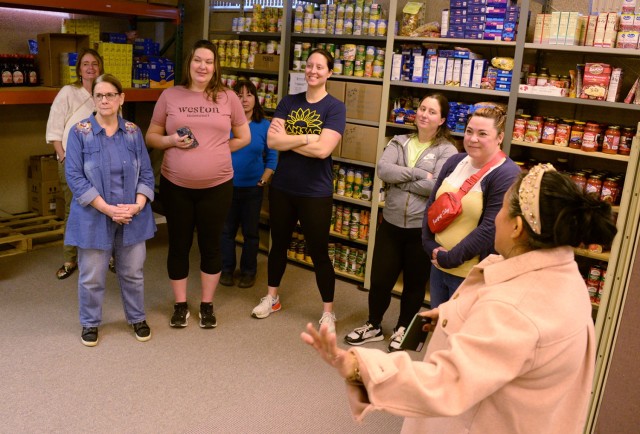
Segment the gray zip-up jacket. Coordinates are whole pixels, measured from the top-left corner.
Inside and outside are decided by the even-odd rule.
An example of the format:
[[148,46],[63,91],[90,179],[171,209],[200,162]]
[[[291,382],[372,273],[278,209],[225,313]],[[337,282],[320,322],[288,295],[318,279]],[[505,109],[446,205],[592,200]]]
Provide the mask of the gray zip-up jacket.
[[[383,216],[386,221],[396,226],[404,228],[421,228],[427,201],[445,162],[450,157],[458,153],[457,148],[445,138],[439,138],[421,154],[416,163],[415,167],[408,167],[408,153],[407,146],[412,135],[399,135],[393,137],[385,148],[377,166],[377,176],[386,183],[387,187]],[[427,173],[433,174],[433,179],[427,179]]]

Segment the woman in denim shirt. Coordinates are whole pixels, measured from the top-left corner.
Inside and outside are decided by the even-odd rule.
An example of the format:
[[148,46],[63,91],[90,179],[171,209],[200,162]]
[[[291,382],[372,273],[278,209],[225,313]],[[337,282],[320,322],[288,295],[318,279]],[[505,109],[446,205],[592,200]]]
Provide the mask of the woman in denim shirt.
[[65,244],[78,246],[79,270],[78,294],[81,324],[83,328],[81,338],[84,345],[95,346],[98,341],[98,328],[102,319],[102,305],[110,256],[114,252],[118,277],[127,321],[134,329],[136,339],[143,342],[150,339],[151,333],[145,319],[143,268],[146,255],[145,240],[154,236],[155,224],[149,203],[154,197],[154,178],[148,155],[139,126],[125,120],[119,115],[124,99],[122,85],[113,75],[105,74],[95,80],[92,91],[97,112],[74,126],[69,135],[67,150],[66,177],[73,196],[70,215],[65,234]]

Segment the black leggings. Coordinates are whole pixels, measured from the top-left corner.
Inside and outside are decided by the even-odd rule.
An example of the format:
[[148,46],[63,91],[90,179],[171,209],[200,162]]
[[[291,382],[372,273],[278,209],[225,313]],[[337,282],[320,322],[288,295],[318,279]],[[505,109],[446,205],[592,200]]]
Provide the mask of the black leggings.
[[198,244],[201,258],[200,271],[209,274],[216,274],[220,272],[222,267],[220,250],[221,236],[225,220],[230,207],[233,193],[233,184],[232,179],[218,186],[201,189],[194,189],[177,186],[162,176],[160,182],[160,194],[167,222],[169,241],[167,264],[168,273],[171,280],[180,280],[188,277],[189,267],[189,255],[193,240],[193,232],[197,230]]
[[402,228],[391,224],[384,219],[377,230],[374,252],[372,262],[371,287],[368,298],[369,308],[369,322],[374,325],[380,325],[384,315],[390,304],[392,290],[401,272],[403,273],[403,287],[400,306],[400,314],[396,327],[407,327],[420,308],[424,299],[426,287],[430,273],[431,263],[421,244],[421,228]]
[[323,302],[333,302],[335,289],[335,273],[328,254],[329,233],[332,209],[332,197],[302,197],[289,194],[275,188],[271,187],[269,193],[269,211],[272,243],[268,258],[268,286],[279,287],[287,264],[287,252],[296,223],[300,222],[308,251],[313,261],[316,280]]

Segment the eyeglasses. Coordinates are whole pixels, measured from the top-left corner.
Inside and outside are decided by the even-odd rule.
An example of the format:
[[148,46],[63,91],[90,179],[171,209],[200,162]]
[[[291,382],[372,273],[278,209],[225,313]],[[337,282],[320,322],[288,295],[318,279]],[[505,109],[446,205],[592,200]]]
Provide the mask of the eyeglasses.
[[94,95],[94,98],[99,101],[103,101],[101,100],[106,97],[107,101],[114,101],[119,94],[120,96],[120,93],[109,93],[101,94],[99,93]]

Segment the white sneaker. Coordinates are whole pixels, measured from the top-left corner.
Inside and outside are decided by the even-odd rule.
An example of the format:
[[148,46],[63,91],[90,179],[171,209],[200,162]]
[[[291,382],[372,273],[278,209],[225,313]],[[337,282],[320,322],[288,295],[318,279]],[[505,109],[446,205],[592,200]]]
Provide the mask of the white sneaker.
[[320,320],[319,321],[320,327],[324,324],[328,324],[328,331],[335,334],[335,327],[336,317],[334,313],[332,312],[324,312]]
[[384,339],[383,333],[381,327],[377,328],[367,321],[364,325],[353,330],[352,332],[345,336],[344,340],[347,344],[354,345],[361,345],[368,342],[380,341]]
[[281,309],[281,305],[279,301],[279,296],[274,297],[268,295],[262,298],[261,297],[261,301],[253,310],[251,316],[255,318],[262,319],[268,317],[271,313],[279,311]]
[[400,345],[403,339],[405,332],[405,327],[399,327],[393,334],[390,338],[390,342],[388,348],[388,352],[392,352],[399,351],[401,350]]

